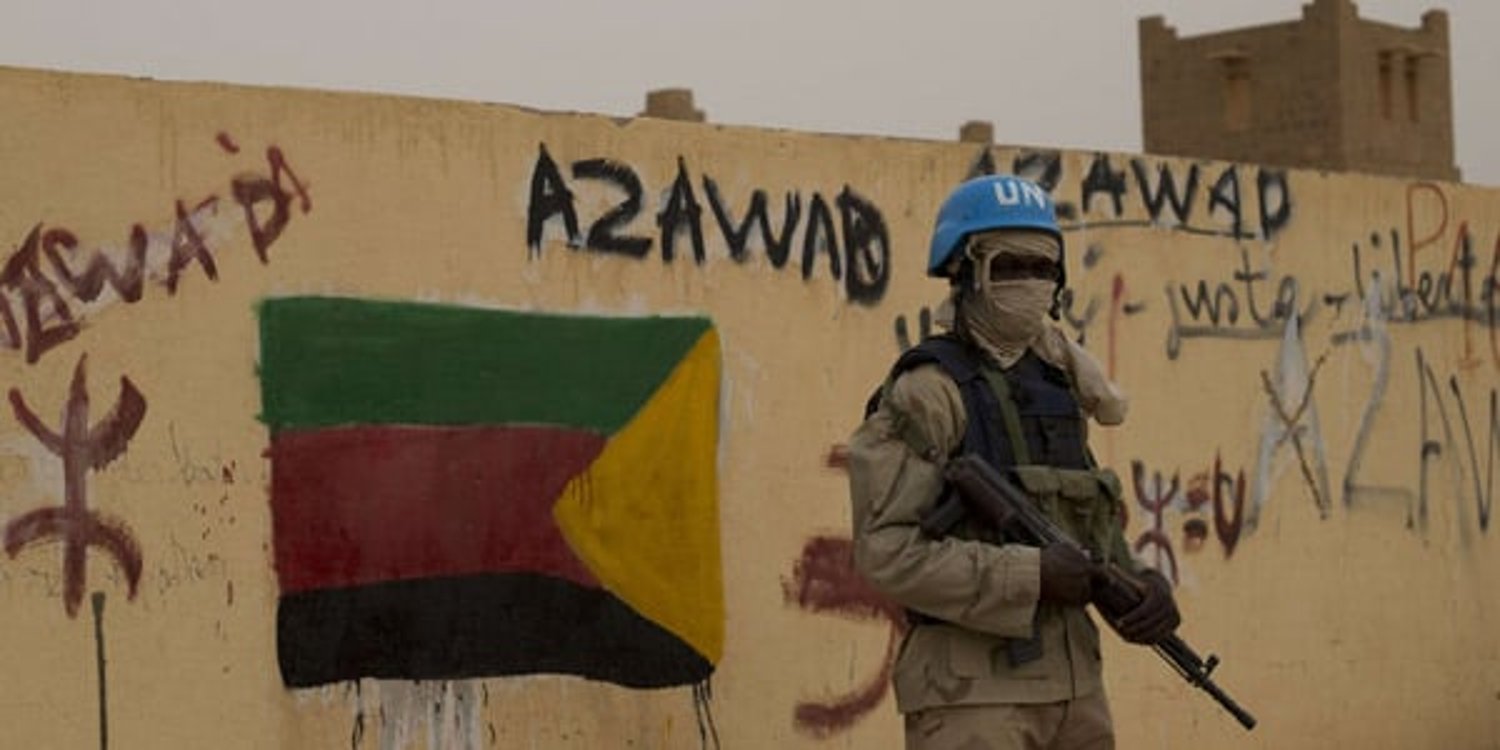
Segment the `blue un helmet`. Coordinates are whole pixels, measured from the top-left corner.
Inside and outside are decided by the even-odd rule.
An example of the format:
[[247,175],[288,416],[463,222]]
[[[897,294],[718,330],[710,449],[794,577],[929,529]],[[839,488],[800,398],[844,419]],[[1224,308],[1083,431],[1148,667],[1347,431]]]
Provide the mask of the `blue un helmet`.
[[[927,274],[934,277],[948,277],[952,275],[954,257],[965,249],[968,238],[975,233],[1000,229],[1029,229],[1043,231],[1054,235],[1062,247],[1063,239],[1056,221],[1053,201],[1044,189],[1032,182],[1012,175],[991,175],[968,180],[955,188],[939,209],[931,242]],[[1060,290],[1066,279],[1059,279]]]

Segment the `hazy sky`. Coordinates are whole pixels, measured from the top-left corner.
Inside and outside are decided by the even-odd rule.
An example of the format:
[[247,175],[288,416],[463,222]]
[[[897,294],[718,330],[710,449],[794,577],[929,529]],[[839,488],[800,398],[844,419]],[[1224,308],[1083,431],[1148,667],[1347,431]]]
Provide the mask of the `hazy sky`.
[[[1300,18],[1300,0],[950,0],[902,1],[766,0],[730,3],[719,0],[411,0],[198,0],[0,0],[0,64],[154,77],[413,94],[622,115],[638,113],[648,89],[686,85],[714,122],[950,140],[965,119],[992,120],[1000,143],[1134,151],[1141,150],[1137,18],[1159,13],[1183,36]],[[1457,160],[1466,181],[1500,186],[1500,0],[1366,0],[1358,3],[1361,17],[1414,28],[1425,10],[1442,6],[1450,15],[1454,77]]]

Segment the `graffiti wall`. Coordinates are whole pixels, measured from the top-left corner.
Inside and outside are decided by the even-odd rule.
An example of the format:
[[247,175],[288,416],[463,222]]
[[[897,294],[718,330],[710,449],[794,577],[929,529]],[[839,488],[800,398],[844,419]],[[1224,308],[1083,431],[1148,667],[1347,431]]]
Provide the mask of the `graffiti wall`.
[[1071,282],[1060,325],[1093,352],[1133,398],[1126,424],[1094,432],[1094,449],[1127,486],[1127,539],[1176,585],[1187,641],[1223,659],[1215,677],[1262,721],[1249,735],[1152,655],[1106,636],[1106,672],[1122,747],[1473,747],[1500,743],[1500,567],[1491,519],[1500,446],[1500,190],[1145,156],[826,135],[540,112],[495,105],[144,81],[0,69],[0,381],[1,709],[8,744],[33,747],[661,748],[900,747],[900,725],[885,684],[906,618],[851,572],[842,445],[895,355],[930,331],[944,288],[923,276],[930,219],[949,188],[971,174],[1012,171],[1039,180],[1060,204]]

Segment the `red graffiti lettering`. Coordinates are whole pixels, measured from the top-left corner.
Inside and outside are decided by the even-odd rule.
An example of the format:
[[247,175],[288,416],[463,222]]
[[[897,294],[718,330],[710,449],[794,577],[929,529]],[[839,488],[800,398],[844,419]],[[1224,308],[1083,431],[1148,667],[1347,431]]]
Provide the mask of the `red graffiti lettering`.
[[[171,249],[166,286],[170,294],[175,294],[182,270],[195,261],[199,263],[207,277],[212,281],[217,281],[217,267],[213,256],[199,232],[194,226],[183,202],[179,199],[176,203],[176,221]],[[203,201],[195,208],[194,213],[207,209],[217,203],[218,197],[212,196]]]
[[71,295],[84,302],[91,302],[98,299],[107,283],[121,299],[127,302],[135,302],[142,298],[146,264],[147,244],[145,230],[137,224],[132,233],[129,253],[121,267],[116,267],[105,254],[96,252],[85,262],[85,271],[74,273],[67,259],[78,255],[79,242],[71,231],[61,228],[48,229],[43,238],[43,247],[54,275]]
[[[1417,277],[1416,272],[1417,255],[1423,249],[1439,242],[1447,230],[1449,219],[1449,212],[1447,200],[1439,185],[1428,182],[1416,182],[1407,187],[1407,233],[1410,243],[1408,258],[1408,281],[1414,284]],[[1441,218],[1434,229],[1425,235],[1418,236],[1416,209],[1418,192],[1428,193],[1435,197]]]
[[[142,223],[132,224],[125,251],[117,258],[102,249],[85,249],[75,233],[63,227],[34,226],[20,246],[0,266],[0,347],[24,352],[28,364],[81,333],[88,308],[75,310],[74,304],[99,302],[107,290],[129,305],[142,300],[147,277],[158,281],[174,296],[186,270],[196,264],[210,281],[218,280],[218,264],[206,232],[205,217],[216,215],[219,197],[211,194],[188,209],[186,201],[176,199],[170,240],[156,239],[156,253],[152,251],[153,236]],[[293,202],[304,214],[312,209],[307,185],[292,169],[282,151],[273,145],[265,151],[270,175],[253,174],[236,176],[230,183],[237,202],[242,206],[251,240],[262,263],[267,261],[269,247],[282,235],[291,219]],[[220,133],[219,145],[232,153],[239,149],[226,134]],[[263,217],[256,207],[269,202],[269,215]]]
[[[1213,503],[1215,532],[1224,550],[1225,559],[1231,557],[1239,540],[1244,520],[1244,507],[1247,483],[1245,473],[1242,468],[1233,479],[1223,470],[1221,456],[1216,452],[1214,462],[1212,499]],[[1226,503],[1232,503],[1232,513],[1226,509]],[[1228,496],[1232,499],[1226,500],[1226,487]]]
[[45,275],[40,265],[41,225],[37,224],[31,231],[22,245],[11,257],[0,272],[0,298],[7,292],[19,295],[26,322],[24,334],[19,330],[10,307],[6,306],[7,331],[11,348],[24,348],[27,363],[36,363],[42,354],[76,336],[81,329],[66,300],[59,292],[56,284]]
[[1111,304],[1108,325],[1108,376],[1112,381],[1116,376],[1118,329],[1118,322],[1123,313],[1125,302],[1126,283],[1122,274],[1116,273],[1113,278],[1111,286]]
[[[306,187],[289,166],[281,150],[273,146],[267,149],[267,159],[272,171],[269,178],[260,175],[240,176],[232,180],[232,191],[235,199],[244,209],[246,223],[249,229],[256,252],[262,263],[268,263],[268,249],[280,236],[291,217],[290,208],[292,197],[283,184],[283,174],[288,178],[299,201],[299,207],[304,214],[310,212],[312,205]],[[255,205],[270,200],[271,215],[263,220],[257,216]]]

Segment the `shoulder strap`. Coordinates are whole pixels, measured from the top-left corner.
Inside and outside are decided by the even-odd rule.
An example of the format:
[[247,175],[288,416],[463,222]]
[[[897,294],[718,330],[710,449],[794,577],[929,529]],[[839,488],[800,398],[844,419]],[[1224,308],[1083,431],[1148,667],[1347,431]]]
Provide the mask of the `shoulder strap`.
[[[1026,452],[1014,404],[1007,391],[998,393],[976,353],[963,341],[947,335],[931,336],[903,353],[893,367],[887,383],[893,382],[900,374],[923,364],[937,364],[958,386],[966,411],[966,428],[961,448],[964,453],[976,453],[1003,466],[1014,465],[1025,458]],[[870,406],[876,405],[883,392],[873,395]]]
[[997,397],[1002,423],[1013,453],[1014,465],[1026,465],[1032,463],[1030,453],[1021,423],[1020,416],[1010,382],[1002,372],[987,367],[981,371]]

